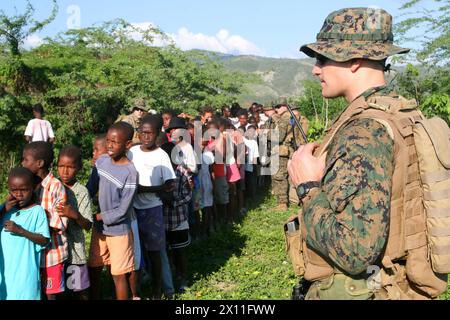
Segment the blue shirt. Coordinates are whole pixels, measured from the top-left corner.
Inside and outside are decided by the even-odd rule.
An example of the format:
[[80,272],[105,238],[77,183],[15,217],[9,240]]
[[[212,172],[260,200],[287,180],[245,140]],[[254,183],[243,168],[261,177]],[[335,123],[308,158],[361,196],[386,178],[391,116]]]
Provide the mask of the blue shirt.
[[[45,211],[41,206],[37,205],[30,208],[21,210],[14,208],[8,212],[1,218],[0,233],[0,300],[41,300],[40,267],[41,252],[43,251],[44,246],[39,245],[24,237],[8,232],[4,228],[4,223],[9,220],[13,221],[27,231],[40,234],[49,239],[50,238],[49,225]],[[0,210],[4,208],[0,205]]]

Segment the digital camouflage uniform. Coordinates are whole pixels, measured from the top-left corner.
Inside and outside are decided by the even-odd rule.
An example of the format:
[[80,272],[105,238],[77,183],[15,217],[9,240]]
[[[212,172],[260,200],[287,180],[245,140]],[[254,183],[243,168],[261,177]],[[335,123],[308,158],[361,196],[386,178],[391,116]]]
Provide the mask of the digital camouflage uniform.
[[131,106],[128,111],[132,113],[131,114],[119,116],[116,122],[122,121],[128,123],[133,127],[134,131],[133,140],[133,144],[139,144],[140,142],[138,131],[138,130],[140,123],[140,119],[133,114],[134,109],[137,108],[144,110],[145,110],[146,106],[145,101],[142,99],[135,99],[135,100],[132,106]]
[[[290,119],[290,124],[289,133],[292,135],[293,134],[292,142],[290,145],[290,159],[297,148],[301,145],[307,144],[303,136],[294,121],[292,117]],[[294,205],[298,205],[299,201],[295,187],[289,176],[289,192],[288,196],[289,198],[289,202]],[[308,134],[309,123],[306,117],[304,117],[299,114],[297,117],[297,119],[306,135]],[[293,108],[294,110],[297,108]]]
[[[301,144],[306,144],[299,130],[296,126],[290,112],[287,110],[278,116],[277,128],[279,135],[278,147],[279,163],[279,168],[272,179],[272,188],[277,198],[278,204],[288,205],[290,202],[298,205],[298,198],[296,194],[295,189],[290,180],[287,169],[288,162],[295,151]],[[304,131],[307,133],[307,122],[306,118],[300,116],[298,120],[301,124]],[[283,105],[287,105],[287,99],[282,97],[275,104],[281,106]]]
[[279,115],[277,123],[276,129],[278,129],[279,139],[277,149],[272,146],[272,150],[274,150],[274,154],[278,154],[279,158],[278,163],[278,168],[277,172],[273,175],[272,180],[272,190],[274,191],[274,195],[277,197],[277,201],[279,205],[288,205],[289,201],[289,187],[287,166],[291,152],[290,144],[292,140],[292,134],[290,134],[290,116],[289,112],[286,112],[281,115]]
[[[372,293],[368,291],[366,282],[368,266],[379,265],[387,241],[389,226],[391,190],[392,186],[394,143],[385,126],[372,119],[356,119],[341,127],[330,143],[327,152],[326,167],[321,187],[312,190],[303,201],[302,226],[302,236],[311,251],[325,259],[334,270],[334,275],[311,284],[306,299],[367,299],[372,297]],[[393,36],[391,31],[392,17],[383,9],[359,8],[348,8],[333,12],[327,17],[315,43],[302,46],[300,50],[314,58],[317,53],[335,61],[342,62],[357,58],[376,60],[383,60],[396,53],[404,53],[410,50],[392,46]],[[341,115],[354,108],[361,102],[361,96],[386,95],[385,89],[378,88],[369,90],[353,101]],[[360,290],[360,294],[350,294],[348,290]],[[327,132],[332,132],[339,117]],[[351,287],[346,286],[351,281]]]

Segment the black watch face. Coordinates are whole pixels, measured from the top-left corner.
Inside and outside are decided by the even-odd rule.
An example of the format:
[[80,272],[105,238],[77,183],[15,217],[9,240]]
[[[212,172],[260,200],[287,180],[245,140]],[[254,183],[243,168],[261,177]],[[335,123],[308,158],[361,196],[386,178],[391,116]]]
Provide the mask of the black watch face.
[[307,192],[307,190],[304,185],[300,185],[298,188],[298,196],[300,197],[304,197],[304,196]]

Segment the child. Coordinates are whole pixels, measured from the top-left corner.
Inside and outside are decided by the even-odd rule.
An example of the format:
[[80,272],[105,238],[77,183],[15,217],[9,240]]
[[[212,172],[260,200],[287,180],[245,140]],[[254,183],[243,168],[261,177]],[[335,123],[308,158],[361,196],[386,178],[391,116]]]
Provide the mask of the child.
[[44,115],[44,110],[41,104],[37,104],[33,106],[33,114],[35,118],[29,121],[24,134],[25,138],[27,142],[41,141],[53,143],[55,139],[54,133],[51,125],[49,121],[42,119]]
[[257,161],[259,157],[259,153],[257,139],[257,130],[255,126],[251,125],[245,133],[244,142],[248,150],[245,168],[245,180],[247,193],[248,197],[246,199],[254,198],[256,194],[257,180],[257,168],[256,170]]
[[156,118],[152,116],[146,116],[141,121],[138,132],[141,145],[132,147],[129,153],[129,159],[133,161],[139,176],[138,193],[135,198],[133,205],[137,218],[140,237],[150,259],[152,271],[153,299],[161,299],[162,272],[161,261],[161,251],[165,250],[166,246],[162,203],[157,193],[171,191],[172,183],[175,178],[175,174],[172,168],[169,158],[165,152],[156,145],[156,140],[161,128]]
[[213,166],[213,171],[211,172],[211,176],[213,183],[213,192],[214,196],[213,199],[216,206],[216,228],[227,216],[227,208],[229,201],[229,187],[227,182],[224,159],[225,150],[225,138],[219,130],[219,126],[216,121],[208,122],[208,136],[210,136],[209,142],[206,149],[213,152],[215,160]]
[[107,134],[107,147],[109,157],[100,157],[96,163],[99,176],[99,201],[100,213],[96,214],[94,220],[98,223],[94,223],[90,253],[89,266],[96,268],[106,265],[110,265],[115,286],[116,298],[120,300],[127,300],[129,295],[129,287],[128,276],[135,269],[134,256],[133,235],[131,229],[132,204],[136,189],[137,177],[136,169],[126,156],[127,150],[131,147],[134,131],[132,126],[124,122],[117,122],[110,127]]
[[[172,165],[175,171],[176,178],[173,190],[173,201],[172,205],[164,205],[164,216],[166,235],[168,245],[173,255],[173,262],[175,266],[179,292],[182,293],[187,289],[187,261],[185,249],[189,245],[191,241],[189,233],[189,224],[188,220],[189,210],[188,205],[192,197],[192,185],[189,173],[183,165],[176,165],[171,157]],[[172,155],[172,151],[176,147],[172,144],[166,144],[164,150],[168,155]]]
[[[98,190],[99,178],[97,169],[95,165],[96,162],[101,156],[108,157],[107,151],[106,140],[106,134],[100,134],[95,137],[93,143],[92,164],[92,168],[90,176],[86,187],[92,200],[92,202],[95,208],[98,209]],[[100,285],[101,273],[103,269],[103,266],[97,268],[93,268],[89,266],[90,290],[90,298],[97,301],[100,297]],[[92,237],[93,231],[91,234],[91,244],[92,242]],[[96,223],[94,220],[94,228]]]
[[92,224],[92,203],[87,188],[82,185],[77,181],[76,177],[82,166],[82,157],[81,150],[77,147],[73,146],[69,146],[64,148],[60,151],[57,164],[58,174],[65,187],[68,198],[67,205],[58,207],[57,210],[60,216],[69,218],[67,233],[69,252],[69,257],[66,266],[67,287],[81,300],[88,300],[87,290],[90,286],[85,249],[85,238],[83,230],[90,231]]
[[1,217],[0,234],[1,241],[0,252],[0,300],[41,300],[41,289],[39,269],[41,257],[41,253],[50,240],[50,233],[46,215],[44,209],[36,204],[35,197],[33,193],[35,185],[33,173],[25,168],[11,169],[8,179],[8,185],[9,193],[6,203],[0,206]]
[[66,232],[68,222],[68,218],[59,216],[56,210],[59,204],[65,204],[67,199],[65,190],[63,184],[57,179],[53,175],[50,171],[54,156],[51,144],[47,142],[40,141],[28,144],[24,147],[23,154],[22,166],[28,169],[36,175],[42,180],[38,190],[38,203],[45,209],[49,223],[51,240],[50,245],[45,248],[45,253],[41,262],[41,271],[43,290],[49,300],[56,300],[58,295],[65,291],[64,264],[68,257],[68,248]]
[[[200,183],[201,197],[200,205],[202,213],[202,235],[207,237],[211,235],[210,234],[212,228],[213,202],[213,187],[211,177],[212,165],[214,162],[214,157],[213,153],[206,148],[208,140],[204,140],[205,146],[204,151],[202,155],[202,162],[200,167],[199,176]],[[208,127],[206,125],[205,129]]]
[[219,129],[223,135],[225,139],[224,146],[225,144],[225,153],[226,175],[227,181],[229,188],[229,201],[227,211],[227,223],[233,224],[236,214],[238,204],[236,199],[238,195],[237,192],[236,184],[241,178],[240,171],[237,163],[236,162],[236,151],[233,140],[234,132],[233,125],[232,127],[231,123],[223,119],[219,124]]

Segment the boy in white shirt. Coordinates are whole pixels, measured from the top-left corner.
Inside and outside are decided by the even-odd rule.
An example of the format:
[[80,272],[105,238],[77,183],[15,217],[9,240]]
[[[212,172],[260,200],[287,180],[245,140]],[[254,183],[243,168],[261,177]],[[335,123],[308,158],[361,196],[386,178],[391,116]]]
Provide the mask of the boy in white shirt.
[[138,192],[134,200],[134,208],[138,222],[139,233],[143,247],[147,251],[151,261],[153,289],[153,298],[160,299],[161,297],[162,275],[161,258],[160,252],[166,249],[165,227],[163,216],[163,204],[158,194],[164,192],[171,192],[173,187],[173,181],[176,177],[172,167],[170,159],[166,153],[156,145],[156,139],[161,129],[160,124],[156,118],[152,116],[147,116],[142,119],[138,130],[139,138],[142,144],[131,148],[129,154],[129,158],[133,163],[138,173]]
[[35,118],[29,121],[24,134],[25,138],[27,142],[41,141],[53,143],[55,139],[55,136],[51,125],[49,121],[43,120],[44,112],[43,106],[41,104],[37,104],[33,106],[33,114]]

